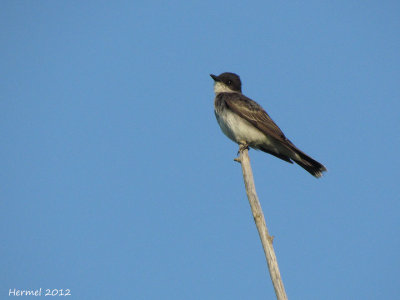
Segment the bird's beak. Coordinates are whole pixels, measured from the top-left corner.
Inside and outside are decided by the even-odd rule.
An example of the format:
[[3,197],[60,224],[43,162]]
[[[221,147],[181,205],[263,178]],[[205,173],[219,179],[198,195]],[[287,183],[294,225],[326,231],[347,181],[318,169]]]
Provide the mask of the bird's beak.
[[210,74],[211,78],[215,81],[217,82],[220,81],[216,75]]

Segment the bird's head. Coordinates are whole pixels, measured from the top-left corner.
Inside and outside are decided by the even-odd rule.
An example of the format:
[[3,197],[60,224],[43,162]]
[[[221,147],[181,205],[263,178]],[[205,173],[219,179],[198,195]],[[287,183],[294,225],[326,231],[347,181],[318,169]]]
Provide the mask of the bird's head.
[[237,74],[226,72],[217,76],[212,74],[210,74],[214,81],[214,90],[215,94],[221,93],[224,92],[237,92],[241,93],[241,82],[240,78]]

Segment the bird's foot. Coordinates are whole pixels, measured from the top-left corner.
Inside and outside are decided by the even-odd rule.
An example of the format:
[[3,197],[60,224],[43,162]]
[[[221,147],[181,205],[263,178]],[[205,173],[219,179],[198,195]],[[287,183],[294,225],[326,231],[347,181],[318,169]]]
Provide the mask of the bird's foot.
[[245,142],[240,142],[239,145],[239,151],[237,153],[238,157],[233,160],[240,163],[241,163],[241,160],[240,153],[245,150],[248,150],[249,148],[248,144]]
[[245,150],[249,150],[249,147],[247,143],[246,142],[243,142],[239,143],[239,150],[237,154],[239,155],[240,153],[241,152]]

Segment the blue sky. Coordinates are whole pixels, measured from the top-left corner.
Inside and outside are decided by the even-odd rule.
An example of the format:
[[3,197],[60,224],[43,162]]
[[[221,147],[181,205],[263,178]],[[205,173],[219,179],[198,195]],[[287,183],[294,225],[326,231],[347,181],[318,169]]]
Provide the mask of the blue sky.
[[275,248],[287,293],[290,299],[395,299],[400,294],[400,192],[399,183],[400,117],[400,3],[396,1],[298,1],[277,3],[272,1],[3,1],[0,13],[0,137],[1,141],[0,196],[0,298],[6,298],[10,289],[71,289],[71,299],[273,299],[274,295],[262,249],[244,190],[240,166],[233,161],[238,147],[222,134],[214,117],[211,73],[236,72],[242,77],[244,93],[261,104],[291,140],[302,150],[327,166],[327,175],[318,181],[296,165],[290,165],[262,152],[250,151],[256,186]]

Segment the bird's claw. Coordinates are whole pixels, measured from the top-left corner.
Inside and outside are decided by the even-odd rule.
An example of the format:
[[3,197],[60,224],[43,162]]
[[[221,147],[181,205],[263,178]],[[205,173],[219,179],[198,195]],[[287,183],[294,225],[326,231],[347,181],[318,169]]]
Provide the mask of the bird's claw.
[[240,153],[241,152],[245,150],[249,150],[249,147],[247,143],[240,143],[239,146],[239,150],[237,154],[239,155]]

